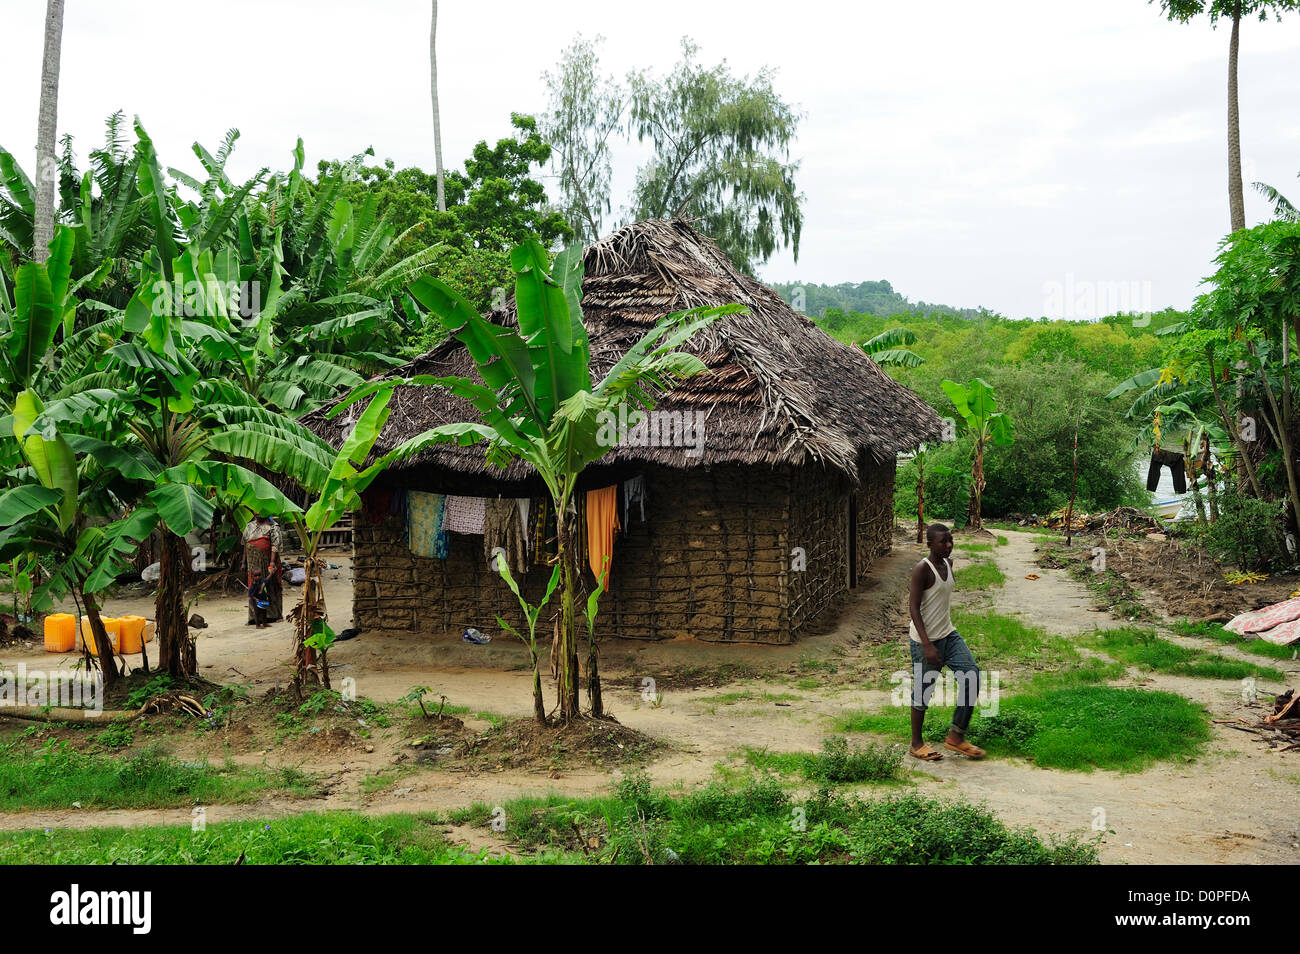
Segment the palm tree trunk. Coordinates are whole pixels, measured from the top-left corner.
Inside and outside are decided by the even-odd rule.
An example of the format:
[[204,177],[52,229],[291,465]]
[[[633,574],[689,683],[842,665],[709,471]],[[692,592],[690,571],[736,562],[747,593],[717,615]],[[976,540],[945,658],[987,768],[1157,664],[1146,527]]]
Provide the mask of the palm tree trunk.
[[[294,676],[293,681],[297,694],[301,699],[303,686],[313,677],[311,667],[316,663],[316,654],[305,642],[312,634],[315,620],[324,616],[321,604],[323,585],[320,575],[317,554],[319,537],[312,538],[300,528],[300,535],[306,558],[306,576],[303,586],[301,600],[295,611],[294,648]],[[328,671],[322,654],[320,675],[317,681],[326,688],[330,688],[328,682]]]
[[444,177],[441,146],[440,115],[437,85],[436,35],[438,4],[437,0],[432,0],[432,7],[430,41],[432,116],[433,120],[436,174],[436,187],[437,207],[439,211],[445,211]]
[[196,674],[195,655],[192,641],[189,636],[184,604],[185,554],[184,539],[163,527],[161,537],[160,570],[159,588],[155,605],[159,646],[159,669],[164,670],[175,679],[183,679]]
[[1241,16],[1241,1],[1234,3],[1228,67],[1228,186],[1230,206],[1231,232],[1245,228],[1244,201],[1241,165],[1238,96],[1238,72],[1239,28]]
[[43,263],[49,258],[48,246],[53,238],[57,168],[55,157],[59,76],[64,7],[64,0],[47,0],[47,5],[37,137],[36,192],[32,257],[35,261]]

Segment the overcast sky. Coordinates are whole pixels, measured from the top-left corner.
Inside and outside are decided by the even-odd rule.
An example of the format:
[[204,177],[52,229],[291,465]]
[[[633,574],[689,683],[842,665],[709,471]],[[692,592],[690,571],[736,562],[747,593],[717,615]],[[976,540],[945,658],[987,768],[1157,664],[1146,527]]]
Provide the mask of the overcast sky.
[[[1189,306],[1229,224],[1226,188],[1226,25],[1169,23],[1144,0],[949,2],[731,2],[660,0],[652,5],[561,0],[551,3],[441,0],[439,21],[439,72],[445,164],[458,167],[476,141],[508,135],[510,111],[542,111],[547,97],[540,78],[577,31],[605,36],[603,67],[621,77],[632,67],[665,70],[678,60],[681,35],[693,37],[705,65],[725,58],[738,74],[774,66],[778,92],[806,113],[792,153],[807,202],[799,260],[781,253],[761,269],[764,279],[831,283],[883,279],[913,300],[988,307],[1009,315],[1092,317],[1095,311]],[[117,108],[141,118],[166,164],[196,172],[192,141],[213,146],[231,125],[242,131],[231,168],[238,179],[265,165],[287,169],[296,136],[303,136],[309,159],[346,157],[373,145],[378,157],[433,169],[428,72],[429,0],[221,0],[66,0],[58,129],[75,137],[79,159],[102,140],[103,119]],[[1245,22],[1242,29],[1240,75],[1243,174],[1300,196],[1300,15],[1278,23]],[[34,167],[44,0],[1,0],[6,54],[0,64],[0,143]],[[613,200],[617,215],[642,152],[620,149]],[[1267,218],[1267,204],[1247,187],[1248,225]]]

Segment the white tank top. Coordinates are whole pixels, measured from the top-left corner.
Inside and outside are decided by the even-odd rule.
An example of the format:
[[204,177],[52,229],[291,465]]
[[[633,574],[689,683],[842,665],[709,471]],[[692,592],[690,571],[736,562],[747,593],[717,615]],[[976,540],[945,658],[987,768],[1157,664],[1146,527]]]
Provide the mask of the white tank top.
[[[944,638],[954,630],[950,614],[950,600],[954,585],[954,579],[951,561],[945,558],[947,566],[947,579],[941,578],[934,565],[928,558],[923,561],[929,566],[935,577],[933,584],[922,593],[919,610],[928,638],[932,641]],[[912,641],[921,641],[909,612],[909,634]]]

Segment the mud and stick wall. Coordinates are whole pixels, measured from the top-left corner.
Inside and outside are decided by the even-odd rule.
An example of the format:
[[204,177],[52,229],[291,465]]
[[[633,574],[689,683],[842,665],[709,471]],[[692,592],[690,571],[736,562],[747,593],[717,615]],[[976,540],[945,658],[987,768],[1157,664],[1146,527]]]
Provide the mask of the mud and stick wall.
[[[789,609],[792,628],[794,632],[838,603],[848,588],[848,524],[849,484],[839,473],[818,467],[804,467],[792,471],[790,490],[791,519],[787,551],[790,555]],[[805,568],[798,569],[800,557]]]
[[860,463],[861,485],[857,493],[857,547],[859,584],[874,562],[891,551],[896,521],[894,510],[894,492],[897,463],[892,459],[883,465],[866,458]]
[[[836,605],[847,589],[847,483],[837,473],[811,468],[758,472],[737,466],[716,466],[705,472],[647,466],[644,472],[648,491],[644,522],[637,507],[615,542],[609,592],[600,599],[597,635],[645,639],[696,638],[713,642],[789,643],[801,626]],[[397,629],[452,636],[471,626],[500,638],[497,614],[518,627],[523,619],[514,596],[487,563],[481,536],[448,534],[450,555],[445,561],[414,556],[406,546],[403,519],[392,515],[376,525],[360,514],[354,521],[354,621],[362,629]],[[889,538],[874,515],[887,510],[892,529],[892,467],[886,501],[865,507],[859,490],[859,557],[888,548]],[[536,564],[518,581],[524,597],[535,604],[543,593],[551,569]],[[539,638],[550,638],[552,608],[548,607],[538,628]],[[805,569],[792,569],[792,549],[803,547]],[[589,567],[582,567],[585,588],[595,586]],[[423,480],[420,489],[441,490]]]

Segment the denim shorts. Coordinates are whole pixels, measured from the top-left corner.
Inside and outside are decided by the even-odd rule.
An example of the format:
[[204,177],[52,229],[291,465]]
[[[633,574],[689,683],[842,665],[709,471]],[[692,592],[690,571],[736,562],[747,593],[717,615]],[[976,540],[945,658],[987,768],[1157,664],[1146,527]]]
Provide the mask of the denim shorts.
[[[943,667],[947,667],[957,679],[958,703],[974,706],[978,690],[979,669],[971,651],[958,632],[954,630],[945,637],[931,641],[940,655],[942,663],[939,667],[926,660],[923,643],[909,639],[914,679],[913,707],[925,709]],[[972,688],[972,694],[969,699],[962,699],[963,684]],[[916,690],[918,685],[923,691],[918,699]]]

